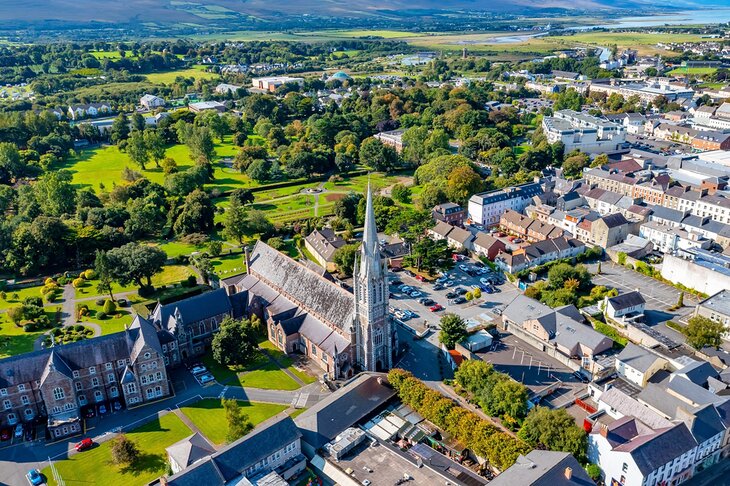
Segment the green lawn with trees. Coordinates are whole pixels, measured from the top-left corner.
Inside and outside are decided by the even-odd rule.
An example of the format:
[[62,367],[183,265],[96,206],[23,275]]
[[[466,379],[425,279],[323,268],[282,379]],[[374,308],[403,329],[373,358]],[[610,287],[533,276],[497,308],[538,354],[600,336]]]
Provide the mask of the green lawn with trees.
[[[132,465],[112,465],[111,441],[99,445],[89,450],[65,460],[55,461],[54,464],[66,484],[80,484],[84,483],[101,484],[145,484],[165,473],[167,469],[165,448],[191,434],[190,430],[175,414],[169,413],[127,433],[126,437],[136,444],[140,452],[139,458]],[[48,466],[41,471],[47,479],[49,485],[57,485]]]

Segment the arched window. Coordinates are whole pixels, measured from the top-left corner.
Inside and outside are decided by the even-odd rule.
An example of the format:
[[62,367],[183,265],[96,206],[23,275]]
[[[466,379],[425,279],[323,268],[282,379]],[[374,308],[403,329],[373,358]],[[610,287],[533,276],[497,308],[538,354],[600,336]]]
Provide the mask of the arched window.
[[65,394],[63,389],[59,387],[55,388],[54,387],[53,393],[54,399],[57,400],[61,400],[65,398]]

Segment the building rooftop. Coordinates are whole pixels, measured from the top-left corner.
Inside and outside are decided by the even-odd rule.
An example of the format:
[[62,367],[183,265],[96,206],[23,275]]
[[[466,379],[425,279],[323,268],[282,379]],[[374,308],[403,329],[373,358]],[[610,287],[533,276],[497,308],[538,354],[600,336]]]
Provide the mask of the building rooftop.
[[541,450],[533,450],[526,456],[520,455],[513,466],[503,472],[490,482],[490,486],[587,486],[596,484],[589,477],[584,469],[571,454],[564,452],[557,452]]
[[698,303],[698,305],[709,310],[725,316],[730,316],[730,290],[724,289]]
[[616,357],[616,359],[631,367],[643,373],[647,372],[658,359],[663,359],[647,349],[629,342],[626,346]]

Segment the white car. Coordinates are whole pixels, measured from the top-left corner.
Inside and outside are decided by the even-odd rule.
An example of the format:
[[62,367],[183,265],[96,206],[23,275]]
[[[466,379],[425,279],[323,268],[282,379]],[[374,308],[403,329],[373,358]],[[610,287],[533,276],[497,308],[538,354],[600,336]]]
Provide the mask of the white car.
[[459,269],[465,272],[468,270],[468,266],[464,264],[460,264],[459,267]]
[[214,376],[208,373],[207,373],[198,377],[198,379],[201,384],[205,384],[214,381]]
[[412,292],[411,291],[410,296],[413,298],[417,298],[423,295],[422,294],[420,291],[416,290]]
[[196,366],[191,369],[191,372],[195,375],[201,374],[206,372],[208,370],[203,366]]
[[490,283],[488,279],[484,278],[480,278],[480,283],[486,286],[490,285]]

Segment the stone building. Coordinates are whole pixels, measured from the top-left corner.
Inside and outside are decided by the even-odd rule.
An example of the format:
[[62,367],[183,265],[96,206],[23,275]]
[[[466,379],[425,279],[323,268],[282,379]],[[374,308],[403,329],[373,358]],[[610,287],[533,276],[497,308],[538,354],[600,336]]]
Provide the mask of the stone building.
[[4,427],[31,420],[38,417],[47,417],[47,423],[52,437],[57,438],[81,432],[81,409],[86,406],[115,401],[127,406],[145,403],[171,394],[161,345],[154,327],[149,321],[138,316],[126,331],[16,356],[0,361],[0,399],[2,403],[0,414],[0,426]]

